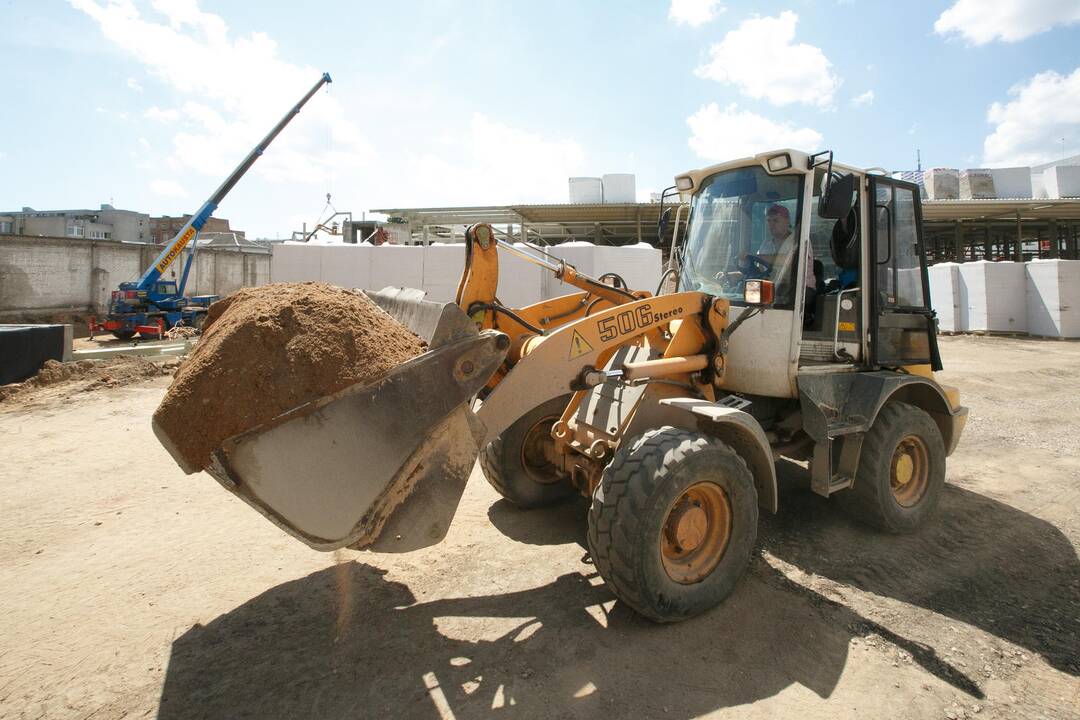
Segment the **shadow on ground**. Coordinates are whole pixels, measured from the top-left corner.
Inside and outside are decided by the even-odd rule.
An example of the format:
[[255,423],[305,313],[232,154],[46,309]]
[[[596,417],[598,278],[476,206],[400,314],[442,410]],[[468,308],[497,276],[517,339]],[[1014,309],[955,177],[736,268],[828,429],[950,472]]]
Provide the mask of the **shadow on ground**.
[[[174,641],[159,708],[159,718],[230,717],[486,717],[496,714],[511,717],[693,717],[724,707],[756,702],[798,684],[825,698],[832,694],[847,664],[850,639],[873,632],[911,653],[916,664],[976,699],[983,694],[969,677],[937,656],[933,649],[915,643],[790,580],[759,558],[723,608],[678,625],[658,626],[643,620],[615,601],[596,577],[571,572],[544,586],[525,591],[420,602],[407,585],[386,579],[384,571],[359,562],[347,563],[277,586],[205,626],[195,626]],[[509,536],[540,544],[584,542],[584,506],[569,505],[525,514],[499,501],[488,512],[493,523]],[[801,503],[765,528],[765,535],[783,535],[797,515],[818,511]],[[828,532],[812,542],[841,566],[851,549],[827,544]],[[865,532],[832,518],[825,525],[868,542]]]
[[582,496],[575,496],[551,506],[527,511],[522,511],[504,498],[494,502],[488,509],[488,519],[499,532],[514,541],[532,545],[559,545],[573,542],[587,550],[587,526],[585,521],[590,502]]
[[[406,585],[384,579],[384,571],[359,563],[342,564],[274,588],[204,626],[196,626],[174,641],[159,709],[159,718],[232,717],[439,717],[440,704],[458,718],[489,716],[497,712],[510,717],[692,717],[723,707],[754,702],[798,683],[825,698],[831,694],[846,664],[852,633],[869,627],[911,651],[918,662],[976,697],[982,696],[969,679],[934,656],[824,598],[797,587],[760,561],[721,610],[672,627],[650,624],[614,602],[604,587],[577,573],[564,575],[549,585],[521,592],[418,603]],[[447,627],[470,628],[469,636],[491,637],[475,641],[457,639]]]
[[805,469],[786,461],[778,464],[782,497],[779,515],[763,515],[759,536],[762,546],[775,556],[810,573],[945,615],[1039,654],[1055,669],[1080,676],[1080,562],[1070,540],[1050,523],[985,496],[953,485],[946,485],[937,516],[916,534],[905,536],[882,535],[847,518],[833,503],[810,492]]

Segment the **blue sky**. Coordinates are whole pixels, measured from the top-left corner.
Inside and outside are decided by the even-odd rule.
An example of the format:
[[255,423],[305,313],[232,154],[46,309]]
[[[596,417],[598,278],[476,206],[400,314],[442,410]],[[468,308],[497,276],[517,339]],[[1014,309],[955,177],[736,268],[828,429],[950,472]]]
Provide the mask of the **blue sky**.
[[330,90],[315,97],[216,213],[253,236],[283,236],[318,217],[329,191],[337,209],[566,201],[568,176],[636,172],[639,197],[666,186],[678,172],[778,146],[833,149],[844,162],[893,170],[914,168],[917,147],[927,168],[1026,165],[1080,153],[1080,0],[969,0],[905,3],[852,0],[601,2],[348,2],[263,4],[185,0],[39,2],[12,0],[0,4],[0,78],[7,100],[0,124],[0,209],[94,207],[104,202],[158,214],[192,212],[324,69],[335,79]]

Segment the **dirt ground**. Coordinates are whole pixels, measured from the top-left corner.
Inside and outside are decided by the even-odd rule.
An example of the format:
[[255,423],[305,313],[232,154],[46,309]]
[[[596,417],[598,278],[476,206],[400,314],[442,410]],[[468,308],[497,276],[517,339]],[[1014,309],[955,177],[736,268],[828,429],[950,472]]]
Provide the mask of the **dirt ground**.
[[447,541],[412,554],[317,553],[288,537],[204,475],[184,476],[150,434],[149,418],[168,385],[168,377],[0,410],[0,717],[319,718],[417,717],[642,718],[738,717],[755,718],[1080,718],[1080,495],[1080,343],[979,338],[941,338],[947,381],[960,387],[972,418],[948,469],[949,480],[938,518],[915,537],[885,537],[862,527],[810,492],[804,468],[785,463],[780,514],[761,518],[759,548],[749,572],[728,602],[702,617],[674,626],[653,626],[619,605],[600,583],[587,556],[583,502],[532,512],[514,511],[475,472]]

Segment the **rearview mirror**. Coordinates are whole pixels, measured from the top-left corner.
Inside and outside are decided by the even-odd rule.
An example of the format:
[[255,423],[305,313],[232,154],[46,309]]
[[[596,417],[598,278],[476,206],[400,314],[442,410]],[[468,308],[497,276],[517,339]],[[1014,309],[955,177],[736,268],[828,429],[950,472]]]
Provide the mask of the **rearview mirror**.
[[847,216],[854,204],[855,176],[849,173],[834,181],[830,177],[823,192],[820,197],[819,202],[818,215],[823,218],[830,219],[841,219]]

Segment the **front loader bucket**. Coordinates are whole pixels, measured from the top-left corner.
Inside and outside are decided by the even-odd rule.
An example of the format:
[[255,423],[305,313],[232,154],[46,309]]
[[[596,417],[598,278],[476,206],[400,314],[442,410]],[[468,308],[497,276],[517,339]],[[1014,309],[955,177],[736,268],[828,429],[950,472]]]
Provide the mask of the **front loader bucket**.
[[350,387],[294,409],[265,424],[226,440],[213,454],[209,473],[273,522],[315,549],[327,551],[346,546],[399,553],[437,543],[445,536],[478,453],[485,430],[468,405],[501,364],[510,343],[505,335],[491,331],[479,332],[456,305],[424,301],[421,290],[386,290],[368,295],[385,310],[429,342],[429,351],[398,366],[374,384]]

